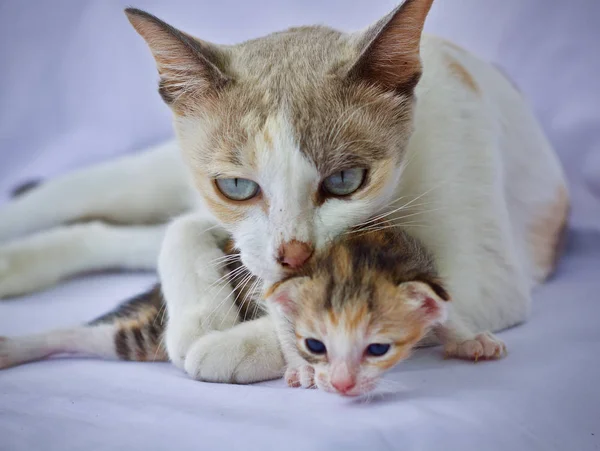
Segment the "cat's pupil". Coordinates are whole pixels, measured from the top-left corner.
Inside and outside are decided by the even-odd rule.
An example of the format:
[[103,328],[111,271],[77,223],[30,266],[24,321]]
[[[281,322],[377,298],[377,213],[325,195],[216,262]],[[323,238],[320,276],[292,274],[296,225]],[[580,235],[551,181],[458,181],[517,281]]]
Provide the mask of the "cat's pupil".
[[370,345],[367,348],[367,353],[373,356],[381,356],[387,353],[389,350],[391,346],[388,344],[375,343]]
[[313,353],[316,354],[324,354],[326,351],[326,347],[323,342],[320,341],[315,339],[310,338],[305,340],[306,347]]

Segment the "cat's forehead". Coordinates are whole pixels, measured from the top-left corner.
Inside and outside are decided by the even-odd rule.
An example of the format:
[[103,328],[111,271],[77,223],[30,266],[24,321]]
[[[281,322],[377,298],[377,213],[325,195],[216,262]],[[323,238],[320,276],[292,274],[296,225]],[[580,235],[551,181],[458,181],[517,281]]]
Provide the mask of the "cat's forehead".
[[412,98],[394,95],[374,87],[350,82],[343,76],[345,65],[356,56],[347,35],[324,27],[306,27],[274,34],[233,47],[230,51],[229,68],[235,82],[220,94],[219,99],[208,109],[210,126],[204,155],[212,161],[223,160],[239,166],[247,165],[255,152],[274,150],[278,134],[287,133],[289,141],[312,162],[323,175],[343,167],[367,166],[374,161],[399,157],[398,153],[410,131],[402,129],[403,124],[410,126]]

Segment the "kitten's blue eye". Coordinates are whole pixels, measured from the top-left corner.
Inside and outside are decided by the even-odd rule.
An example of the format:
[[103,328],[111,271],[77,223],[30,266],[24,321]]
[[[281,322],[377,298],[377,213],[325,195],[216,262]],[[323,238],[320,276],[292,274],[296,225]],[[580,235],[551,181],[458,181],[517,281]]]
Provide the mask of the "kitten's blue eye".
[[389,350],[391,346],[388,344],[375,343],[370,345],[367,348],[367,353],[370,355],[378,357],[381,356],[385,355]]
[[333,195],[338,196],[346,196],[351,194],[357,190],[362,184],[367,170],[360,168],[352,168],[350,169],[344,170],[331,175],[329,177],[325,178],[322,185],[324,190]]
[[320,341],[315,339],[310,338],[305,340],[306,347],[313,353],[316,354],[324,354],[326,351],[326,347],[323,342]]
[[232,200],[241,201],[248,200],[256,196],[260,190],[258,184],[250,180],[241,178],[222,178],[220,179],[216,179],[216,184],[219,190],[223,195]]

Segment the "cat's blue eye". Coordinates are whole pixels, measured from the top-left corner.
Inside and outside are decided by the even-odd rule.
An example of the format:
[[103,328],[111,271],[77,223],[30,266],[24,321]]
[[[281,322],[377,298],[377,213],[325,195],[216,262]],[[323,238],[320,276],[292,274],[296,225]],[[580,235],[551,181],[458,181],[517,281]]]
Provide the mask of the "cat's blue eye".
[[313,353],[316,354],[324,354],[326,351],[326,347],[324,343],[320,341],[315,339],[310,338],[305,340],[306,347]]
[[366,174],[366,170],[362,168],[351,168],[333,174],[323,180],[322,187],[326,192],[335,196],[346,196],[351,194],[360,188],[364,180]]
[[216,185],[220,192],[226,197],[232,200],[241,201],[248,200],[254,197],[259,193],[260,189],[258,184],[250,180],[241,178],[221,178],[216,180]]
[[372,356],[379,357],[384,355],[390,350],[391,346],[390,344],[374,343],[370,344],[367,348],[367,353]]

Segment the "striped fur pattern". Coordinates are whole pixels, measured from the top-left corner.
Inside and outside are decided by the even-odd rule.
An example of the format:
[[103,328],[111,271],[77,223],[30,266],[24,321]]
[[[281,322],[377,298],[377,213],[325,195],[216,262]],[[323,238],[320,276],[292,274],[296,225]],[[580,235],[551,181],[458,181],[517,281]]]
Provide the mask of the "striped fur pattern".
[[[156,284],[151,289],[123,302],[114,309],[89,322],[83,326],[18,337],[0,337],[0,369],[50,357],[57,354],[73,354],[129,361],[169,361],[164,341],[164,335],[167,319],[167,312],[160,284]],[[249,289],[257,279],[247,279],[249,273],[244,269],[236,250],[228,242],[225,252],[234,257],[228,260],[225,270],[234,292],[236,305],[240,321],[255,319],[264,314],[264,309],[255,299],[255,293]]]

